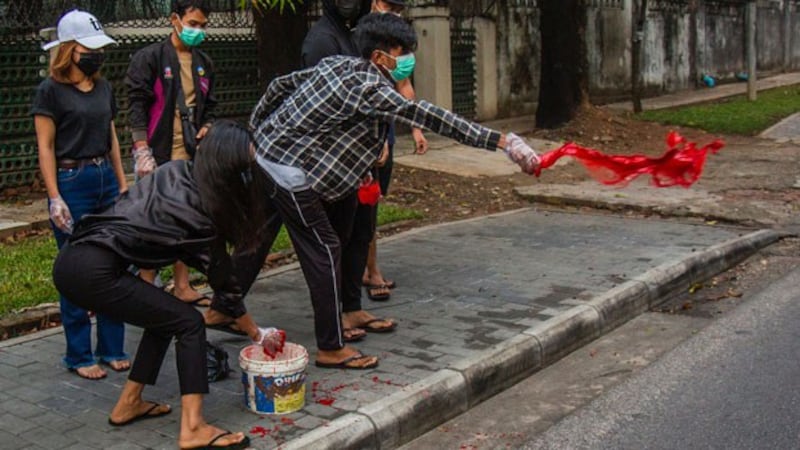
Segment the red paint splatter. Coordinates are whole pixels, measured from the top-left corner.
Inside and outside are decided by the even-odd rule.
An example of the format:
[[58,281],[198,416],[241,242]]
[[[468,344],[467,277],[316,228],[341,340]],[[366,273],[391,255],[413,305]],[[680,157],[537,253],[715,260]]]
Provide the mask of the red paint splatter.
[[327,406],[332,406],[335,401],[335,399],[333,398],[323,398],[317,400],[317,403]]
[[407,386],[407,384],[396,383],[391,380],[383,380],[381,379],[377,376],[373,376],[372,381],[375,383],[379,384],[383,384],[402,387]]
[[294,426],[295,424],[294,420],[291,419],[286,417],[282,417],[281,419],[281,423],[282,423],[285,425]]
[[541,161],[535,172],[536,177],[540,175],[541,170],[553,166],[558,159],[567,156],[573,157],[585,167],[594,178],[604,184],[611,185],[617,184],[624,185],[640,175],[649,174],[652,178],[653,185],[657,187],[666,187],[679,185],[687,188],[697,181],[702,173],[708,152],[715,154],[725,145],[722,141],[716,140],[700,148],[696,148],[696,143],[688,141],[677,132],[670,132],[666,139],[668,150],[660,157],[654,158],[639,154],[631,155],[608,155],[594,149],[581,147],[573,143],[568,143],[557,149],[541,155]]
[[250,434],[258,435],[263,438],[271,432],[271,430],[260,426],[255,426],[250,430]]

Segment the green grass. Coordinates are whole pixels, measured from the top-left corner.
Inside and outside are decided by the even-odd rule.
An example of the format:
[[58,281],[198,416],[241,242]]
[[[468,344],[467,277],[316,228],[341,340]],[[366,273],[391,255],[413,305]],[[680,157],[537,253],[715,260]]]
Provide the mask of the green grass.
[[57,252],[55,240],[52,235],[47,237],[39,236],[27,238],[11,244],[0,244],[0,303],[0,318],[15,309],[49,302],[58,302],[58,296],[52,282],[52,265]]
[[[57,253],[55,241],[52,236],[37,236],[26,238],[10,244],[0,243],[0,304],[0,318],[20,308],[58,301],[58,294],[53,285],[51,273],[53,261]],[[379,209],[378,221],[380,225],[404,220],[419,219],[424,216],[416,211],[391,205],[383,204]],[[285,229],[281,230],[271,250],[278,251],[289,249],[291,244]],[[162,280],[169,280],[172,276],[172,267],[165,267],[160,273]]]
[[644,112],[638,115],[640,119],[668,124],[698,128],[715,133],[746,135],[756,135],[782,119],[800,110],[800,85],[793,85],[759,92],[755,102],[750,102],[744,95],[729,98],[712,103]]

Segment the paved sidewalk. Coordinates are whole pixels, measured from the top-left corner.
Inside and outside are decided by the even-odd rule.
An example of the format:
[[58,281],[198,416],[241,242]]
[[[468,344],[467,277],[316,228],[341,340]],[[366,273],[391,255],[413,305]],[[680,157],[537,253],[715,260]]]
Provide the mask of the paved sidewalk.
[[[389,303],[364,302],[368,311],[398,319],[401,326],[392,335],[372,335],[356,346],[367,353],[382,357],[378,369],[360,372],[308,368],[306,407],[302,411],[282,417],[263,417],[244,410],[237,354],[247,341],[212,330],[208,339],[227,348],[235,371],[228,380],[213,384],[205,406],[207,418],[220,427],[248,432],[254,448],[391,448],[409,440],[551,362],[641,312],[666,294],[686,289],[692,281],[724,269],[778,238],[776,233],[765,231],[753,234],[739,229],[620,218],[600,215],[555,213],[526,209],[510,213],[411,231],[381,242],[383,267],[399,284]],[[58,366],[65,341],[59,329],[0,343],[0,449],[102,448],[107,449],[174,448],[180,413],[118,429],[107,425],[106,418],[126,375],[110,372],[108,379],[94,382],[79,378]],[[286,328],[289,338],[313,350],[311,308],[301,271],[293,265],[262,276],[248,297],[248,306],[260,322]],[[170,350],[157,386],[146,390],[146,397],[179,406],[174,354]],[[127,349],[133,351],[140,336],[139,330],[129,326]]]

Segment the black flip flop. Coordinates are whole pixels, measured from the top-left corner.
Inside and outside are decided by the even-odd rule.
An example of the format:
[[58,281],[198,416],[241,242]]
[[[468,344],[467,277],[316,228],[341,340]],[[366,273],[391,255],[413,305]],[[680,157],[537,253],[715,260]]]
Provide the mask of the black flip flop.
[[348,363],[362,359],[368,358],[372,357],[370,356],[359,353],[355,355],[336,363],[324,363],[319,361],[315,361],[315,366],[322,368],[340,369],[349,370],[365,370],[374,368],[378,366],[379,362],[377,361],[373,364],[365,366],[349,366]]
[[158,403],[152,402],[147,402],[153,405],[145,412],[126,421],[120,422],[114,422],[109,416],[108,421],[109,425],[113,426],[118,427],[129,425],[135,422],[142,420],[154,418],[161,417],[171,413],[172,409],[171,408],[165,412],[160,412],[156,414],[151,414],[154,410],[162,405]]
[[[206,295],[203,295],[193,300],[189,301],[180,300],[182,301],[196,307],[210,307],[211,305],[212,299]],[[201,302],[208,300],[208,304],[201,304]]]
[[238,330],[231,327],[235,322],[229,322],[222,324],[205,324],[206,328],[227,333],[238,336],[247,336],[247,333],[241,330]]
[[358,336],[348,338],[344,336],[345,331],[346,332],[351,331],[351,332],[361,328],[345,328],[342,330],[343,334],[343,338],[344,342],[357,342],[363,340],[366,336],[366,331],[364,334],[356,335]]
[[224,446],[214,446],[213,444],[223,437],[233,434],[233,433],[227,431],[220,434],[213,438],[207,445],[198,447],[190,447],[180,449],[182,450],[219,450],[223,449],[232,450],[242,450],[248,448],[250,445],[250,441],[249,437],[245,436],[241,442]]
[[384,289],[391,290],[387,285],[382,285],[380,286],[372,286],[366,287],[367,291],[367,295],[370,300],[377,301],[385,301],[389,300],[391,296],[390,292],[383,294],[372,294],[372,290]]
[[397,286],[396,282],[392,280],[388,280],[384,285],[374,285],[367,282],[366,283],[362,281],[362,285],[367,288],[377,288],[384,287],[384,286],[390,289],[395,289]]
[[[387,333],[392,331],[396,329],[397,323],[388,319],[382,318],[376,318],[359,325],[359,328],[364,329],[368,333]],[[376,322],[381,322],[384,321],[391,322],[392,326],[382,327],[370,327],[369,325]]]

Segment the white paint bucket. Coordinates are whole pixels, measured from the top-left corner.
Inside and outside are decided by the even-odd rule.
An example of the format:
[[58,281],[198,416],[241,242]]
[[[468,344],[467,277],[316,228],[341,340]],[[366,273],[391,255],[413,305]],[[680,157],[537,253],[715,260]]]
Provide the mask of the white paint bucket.
[[302,345],[286,342],[282,353],[271,359],[265,355],[262,346],[251,345],[241,350],[239,357],[239,363],[242,370],[242,381],[244,388],[244,396],[245,406],[252,412],[262,414],[286,414],[294,412],[303,408],[305,401],[305,385],[306,375],[305,370],[309,360],[308,352]]

